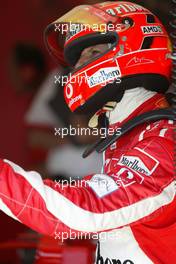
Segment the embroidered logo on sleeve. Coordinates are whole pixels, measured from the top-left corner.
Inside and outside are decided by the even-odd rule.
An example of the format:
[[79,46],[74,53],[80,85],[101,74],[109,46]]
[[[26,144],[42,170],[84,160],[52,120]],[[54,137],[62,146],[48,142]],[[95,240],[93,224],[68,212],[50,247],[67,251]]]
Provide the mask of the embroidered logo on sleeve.
[[160,162],[143,150],[138,148],[136,148],[134,149],[126,155],[122,155],[118,163],[120,165],[122,165],[128,167],[137,173],[142,174],[146,176],[150,176],[155,170]]
[[110,177],[106,175],[102,174],[96,174],[87,182],[88,184],[99,197],[101,198],[113,192],[119,188],[115,181]]
[[135,179],[137,178],[133,176],[135,175],[128,169],[126,168],[121,168],[118,172],[116,176],[114,177],[118,177],[118,181],[120,181],[122,186],[125,188],[137,182],[137,181],[141,184],[143,180],[143,177],[139,177],[139,179]]

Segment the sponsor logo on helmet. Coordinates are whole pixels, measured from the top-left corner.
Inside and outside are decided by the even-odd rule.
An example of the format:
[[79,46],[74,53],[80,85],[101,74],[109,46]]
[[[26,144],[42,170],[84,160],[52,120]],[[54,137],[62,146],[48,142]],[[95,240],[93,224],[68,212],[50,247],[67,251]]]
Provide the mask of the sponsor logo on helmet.
[[69,105],[70,108],[75,102],[76,102],[82,99],[82,95],[80,95],[76,96],[76,97],[71,99],[68,105]]
[[133,150],[134,155],[122,155],[118,163],[120,165],[122,165],[128,167],[132,170],[139,173],[139,174],[143,174],[147,176],[150,176],[154,171],[157,167],[159,163],[156,159],[147,153],[142,150],[138,148],[135,148],[135,150]]
[[[91,88],[99,84],[104,84],[104,85],[108,83],[109,81],[117,79],[121,76],[120,69],[117,67],[109,67],[107,68],[103,68],[94,73],[94,74],[87,79],[89,87]],[[120,82],[120,79],[119,80]]]
[[128,13],[132,13],[136,12],[147,11],[146,8],[143,7],[139,5],[135,4],[121,4],[117,6],[116,7],[107,9],[106,12],[110,14],[111,15],[115,16],[116,14],[117,12],[117,14]]
[[141,28],[143,33],[146,34],[159,33],[163,33],[163,31],[161,27],[159,26],[142,26]]
[[69,100],[72,96],[73,94],[73,88],[72,84],[69,83],[66,87],[66,96]]

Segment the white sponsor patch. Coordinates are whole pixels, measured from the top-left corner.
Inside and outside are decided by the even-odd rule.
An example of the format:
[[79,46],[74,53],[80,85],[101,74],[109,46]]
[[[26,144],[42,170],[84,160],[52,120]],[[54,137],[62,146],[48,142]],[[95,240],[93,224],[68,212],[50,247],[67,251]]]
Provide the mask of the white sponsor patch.
[[152,34],[163,33],[163,31],[161,27],[159,26],[143,26],[141,27],[143,34],[147,35],[148,34]]
[[108,82],[112,80],[118,79],[121,75],[120,70],[120,68],[116,66],[117,67],[111,67],[103,68],[94,73],[94,74],[87,79],[89,87],[91,88],[97,85],[102,83],[106,84]]
[[110,177],[106,175],[102,174],[96,174],[87,182],[88,184],[99,197],[101,198],[111,193],[119,188],[115,181]]

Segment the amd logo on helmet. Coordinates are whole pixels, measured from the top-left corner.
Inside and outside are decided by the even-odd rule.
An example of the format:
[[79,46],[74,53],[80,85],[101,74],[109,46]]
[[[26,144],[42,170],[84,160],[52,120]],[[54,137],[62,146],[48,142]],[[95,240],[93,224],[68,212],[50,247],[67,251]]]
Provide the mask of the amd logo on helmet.
[[159,33],[163,33],[163,32],[160,26],[142,26],[141,28],[144,34]]

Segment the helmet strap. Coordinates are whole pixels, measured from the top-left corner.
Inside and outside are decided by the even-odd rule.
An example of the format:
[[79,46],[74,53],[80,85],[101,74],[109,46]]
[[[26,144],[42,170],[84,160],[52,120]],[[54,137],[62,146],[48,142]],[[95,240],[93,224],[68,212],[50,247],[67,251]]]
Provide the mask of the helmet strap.
[[109,112],[113,111],[117,104],[117,102],[113,101],[112,102],[108,102],[104,105],[102,109],[96,112],[90,119],[88,123],[88,125],[91,129],[92,128],[98,127],[99,123],[100,116],[105,115],[103,116],[107,116],[105,114]]

